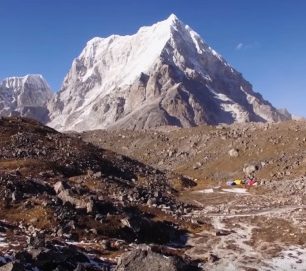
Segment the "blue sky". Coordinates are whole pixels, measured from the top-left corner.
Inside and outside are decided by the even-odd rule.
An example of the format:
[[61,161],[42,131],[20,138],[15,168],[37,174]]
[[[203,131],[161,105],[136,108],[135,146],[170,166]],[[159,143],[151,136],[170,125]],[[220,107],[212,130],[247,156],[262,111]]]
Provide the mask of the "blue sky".
[[79,55],[88,40],[96,36],[104,37],[113,34],[134,34],[141,25],[149,25],[166,18],[173,13],[199,33],[206,42],[217,51],[252,83],[255,90],[259,92],[276,107],[285,107],[294,114],[306,116],[306,49],[306,1],[300,0],[162,0],[0,0],[0,79],[10,76],[19,76],[31,73],[41,73],[47,80],[54,90],[58,90],[75,57]]

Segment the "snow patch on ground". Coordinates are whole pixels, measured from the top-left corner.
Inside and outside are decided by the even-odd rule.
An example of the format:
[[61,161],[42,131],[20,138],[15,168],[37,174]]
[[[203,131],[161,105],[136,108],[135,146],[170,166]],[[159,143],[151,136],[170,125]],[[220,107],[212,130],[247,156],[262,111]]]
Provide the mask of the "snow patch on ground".
[[246,190],[248,189],[242,188],[230,188],[226,189],[222,189],[222,191],[232,193],[244,194],[248,194],[250,193]]
[[221,189],[207,188],[208,189],[198,190],[200,191],[195,191],[195,193],[201,193],[205,194],[216,193],[230,193],[245,194],[249,194],[249,193],[246,188],[227,188]]
[[276,257],[265,261],[265,265],[267,265],[268,266],[264,266],[259,270],[266,271],[274,270],[281,271],[295,270],[298,271],[305,271],[306,269],[306,248],[296,247],[289,247],[289,248],[282,251],[279,256]]
[[0,248],[5,248],[9,246],[9,245],[6,240],[6,239],[2,234],[0,237]]
[[214,193],[215,192],[213,188],[207,188],[209,189],[205,189],[201,190],[195,192],[200,193],[206,193],[204,194],[210,193]]

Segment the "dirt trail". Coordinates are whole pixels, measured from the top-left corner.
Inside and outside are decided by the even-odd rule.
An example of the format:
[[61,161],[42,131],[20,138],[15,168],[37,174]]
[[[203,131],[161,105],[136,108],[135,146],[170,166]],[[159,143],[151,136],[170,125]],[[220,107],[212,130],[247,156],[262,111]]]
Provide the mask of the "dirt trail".
[[[203,266],[204,270],[229,270],[241,270],[238,268],[243,268],[258,265],[262,257],[251,246],[245,243],[251,239],[252,227],[242,224],[236,225],[235,229],[229,231],[228,227],[222,222],[222,218],[216,217],[212,219],[212,223],[216,232],[224,231],[225,235],[215,236],[211,234],[210,238],[213,240],[209,241],[205,240],[209,234],[207,232],[203,232],[196,237],[190,239],[188,244],[194,247],[188,251],[188,255],[192,257],[196,256],[198,257],[209,258],[206,252],[208,244],[210,247],[210,257],[217,257],[220,259],[212,259]],[[201,251],[205,252],[201,255],[199,252]],[[247,266],[243,264],[247,262]]]
[[[212,230],[199,233],[190,237],[188,244],[193,247],[186,252],[191,258],[203,260],[207,262],[202,266],[204,270],[220,271],[259,270],[265,271],[270,270],[306,270],[306,248],[298,244],[290,244],[283,241],[283,236],[288,235],[288,240],[297,233],[292,232],[302,225],[300,219],[302,218],[306,208],[306,204],[293,204],[293,201],[285,205],[279,204],[279,198],[270,199],[268,195],[258,194],[242,189],[219,189],[217,190],[208,188],[200,191],[192,191],[189,197],[195,197],[193,200],[200,209],[193,212],[193,217],[208,222],[212,225]],[[275,223],[276,219],[288,224],[282,229],[278,229],[277,223],[274,231],[278,231],[279,237],[276,234],[276,239],[272,242],[268,243],[264,240],[257,240],[254,244],[254,238],[270,234],[266,230],[272,230],[268,227],[262,228],[262,221],[267,221],[267,225],[270,223]],[[223,200],[219,199],[222,195]]]
[[263,216],[277,215],[281,215],[282,213],[286,213],[302,209],[306,209],[306,205],[291,205],[287,206],[280,207],[274,208],[269,208],[262,210],[239,214],[209,214],[204,216],[209,217],[218,217],[227,218],[244,217]]

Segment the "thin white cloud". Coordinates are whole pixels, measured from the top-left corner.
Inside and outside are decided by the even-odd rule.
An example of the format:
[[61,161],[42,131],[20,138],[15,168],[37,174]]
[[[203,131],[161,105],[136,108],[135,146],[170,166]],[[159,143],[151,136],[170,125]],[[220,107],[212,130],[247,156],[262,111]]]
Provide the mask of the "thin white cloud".
[[241,42],[236,45],[235,49],[238,50],[242,50],[255,49],[261,47],[261,44],[258,42],[257,41],[247,44],[241,43]]
[[236,50],[241,50],[243,47],[244,46],[243,43],[239,43],[236,47]]

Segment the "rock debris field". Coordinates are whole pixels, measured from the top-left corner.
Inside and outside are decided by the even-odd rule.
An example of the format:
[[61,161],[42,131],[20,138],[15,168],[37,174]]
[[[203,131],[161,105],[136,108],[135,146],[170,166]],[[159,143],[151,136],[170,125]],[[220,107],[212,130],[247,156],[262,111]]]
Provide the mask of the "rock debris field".
[[[306,270],[306,215],[305,157],[306,137],[306,126],[304,122],[291,121],[278,124],[252,124],[207,126],[185,129],[176,129],[165,127],[159,129],[138,131],[121,130],[107,131],[100,130],[88,132],[62,134],[35,121],[21,118],[0,118],[0,270],[184,270]],[[226,186],[226,181],[241,178],[251,168],[257,181],[257,186]]]

